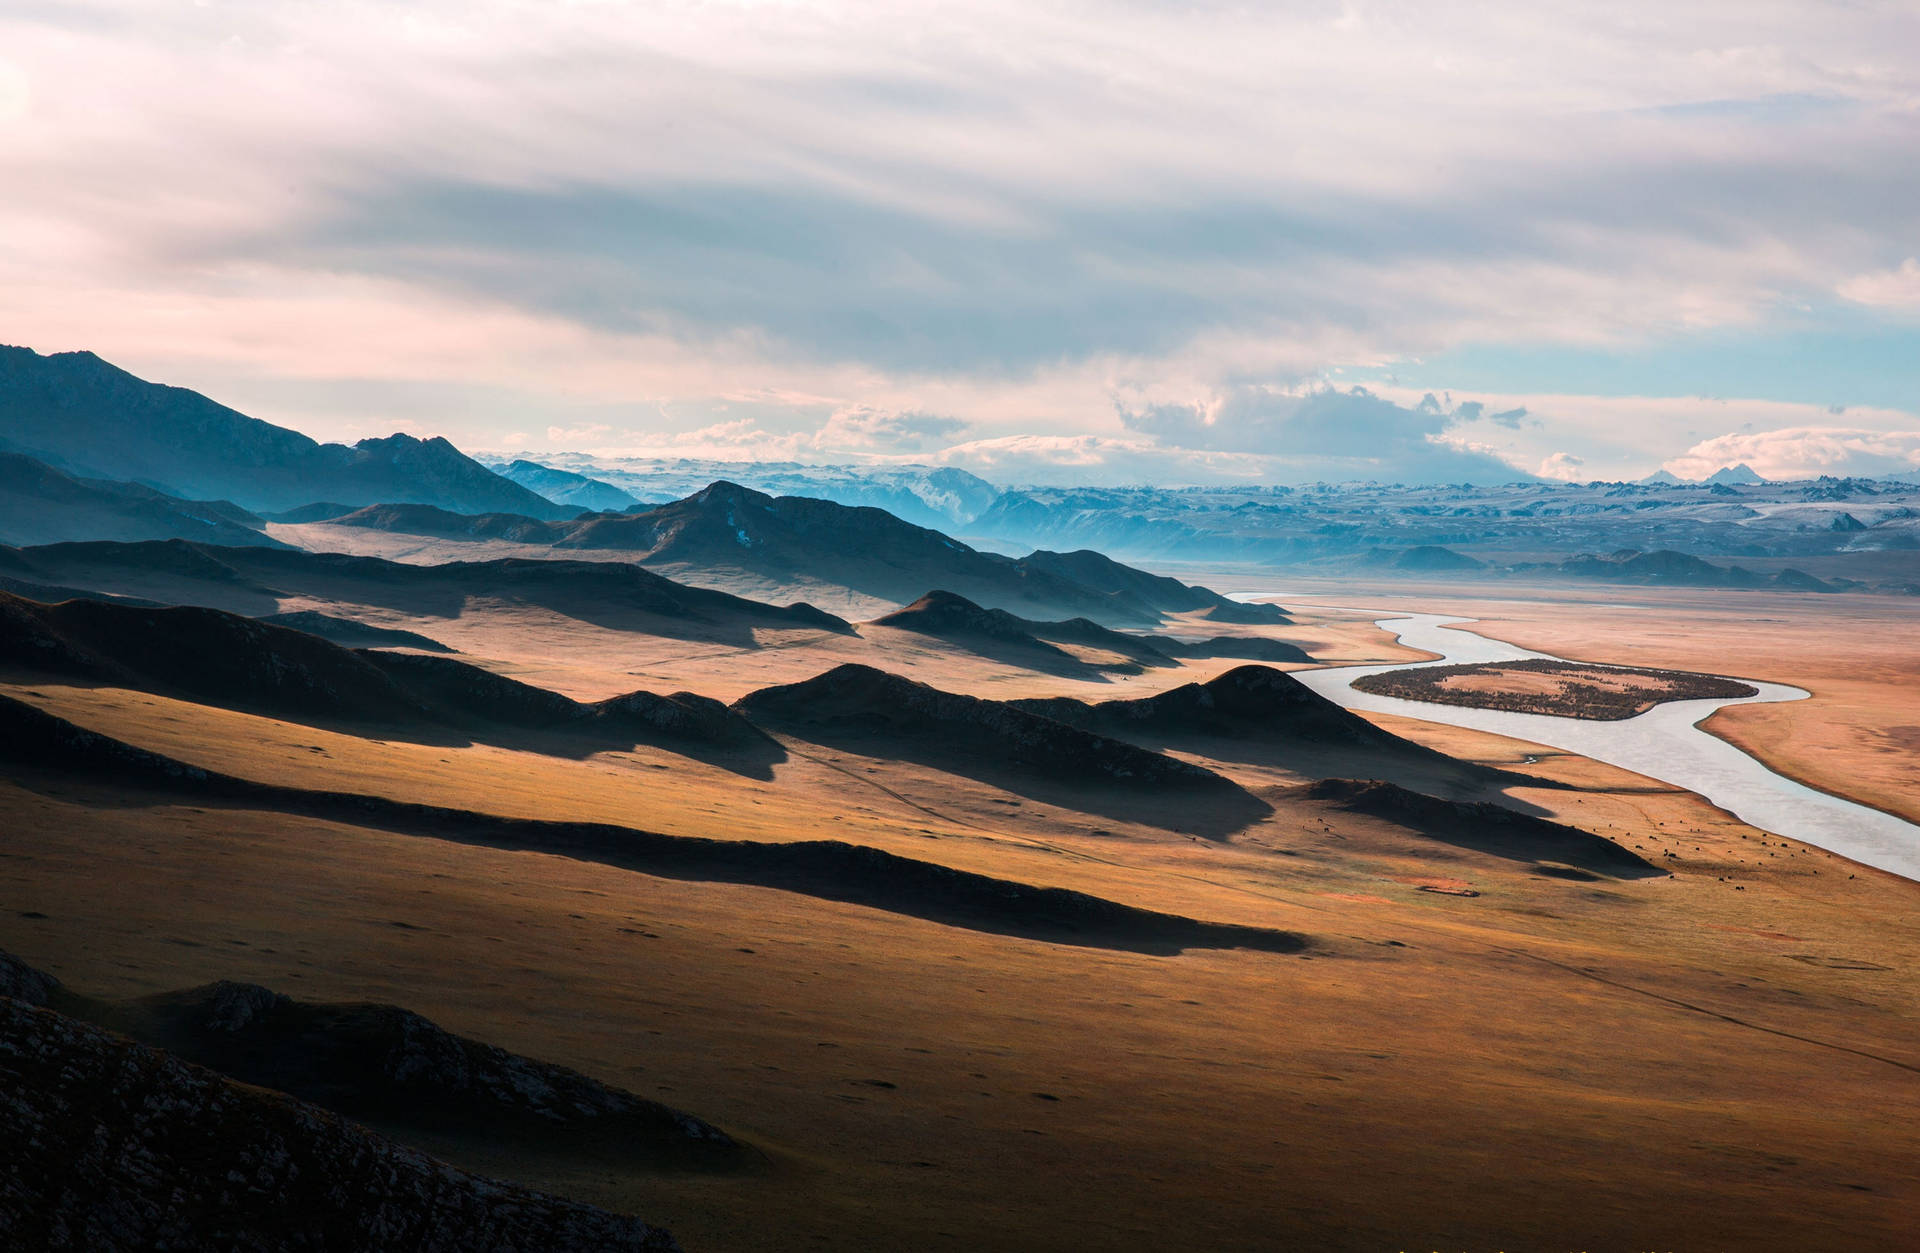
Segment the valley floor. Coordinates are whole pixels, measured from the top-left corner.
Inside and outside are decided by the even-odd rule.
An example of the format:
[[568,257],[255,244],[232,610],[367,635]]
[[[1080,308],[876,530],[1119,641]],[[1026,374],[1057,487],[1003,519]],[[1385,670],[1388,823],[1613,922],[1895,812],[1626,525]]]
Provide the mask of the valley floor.
[[[785,759],[753,771],[649,748],[581,755],[535,737],[494,744],[271,719],[127,690],[14,677],[0,692],[137,746],[241,778],[528,818],[580,820],[718,839],[837,839],[1004,879],[1063,887],[1150,909],[1305,934],[1302,953],[1190,949],[1172,956],[1021,938],[788,890],[646,874],[590,858],[516,850],[45,769],[9,766],[0,789],[0,946],[93,996],[135,996],[230,977],[315,999],[395,1001],[465,1035],[568,1066],[712,1121],[767,1153],[766,1170],[739,1174],[645,1173],[591,1157],[454,1137],[421,1146],[465,1166],[647,1218],[692,1249],[1894,1250],[1909,1247],[1920,1191],[1920,886],[1748,828],[1694,796],[1578,758],[1464,730],[1388,719],[1395,734],[1515,775],[1469,787],[1457,771],[1331,745],[1280,757],[1223,743],[1184,749],[1272,808],[1266,816],[1209,832],[1203,814],[1085,789],[1000,787],[884,751],[783,740]],[[1911,813],[1916,645],[1875,607],[1822,596],[1822,617],[1666,593],[1579,602],[1459,596],[1457,589],[1416,603],[1482,618],[1486,634],[1583,659],[1744,674],[1810,687],[1814,701],[1728,712],[1712,728],[1837,791]],[[593,699],[636,686],[732,697],[858,657],[945,688],[996,695],[1134,696],[1230,669],[1223,660],[1094,683],[1014,671],[884,627],[751,649],[673,647],[478,610],[446,622],[390,617],[524,679]],[[1311,778],[1383,774],[1413,788],[1521,807],[1617,842],[1663,872],[1628,877],[1498,852],[1472,839],[1311,794]],[[1403,656],[1358,613],[1320,612],[1272,633],[1345,661]],[[1406,607],[1415,595],[1342,587],[1326,604]]]

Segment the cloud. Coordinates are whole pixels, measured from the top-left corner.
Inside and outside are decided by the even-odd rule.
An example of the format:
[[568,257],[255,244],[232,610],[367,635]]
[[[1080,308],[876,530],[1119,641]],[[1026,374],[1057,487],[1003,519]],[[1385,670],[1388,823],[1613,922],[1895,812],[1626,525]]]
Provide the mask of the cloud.
[[1870,306],[1920,309],[1920,258],[1909,257],[1895,269],[1858,275],[1839,286],[1839,293],[1847,299]]
[[812,446],[823,451],[834,450],[884,452],[914,452],[936,447],[965,431],[969,424],[959,419],[926,413],[891,411],[862,406],[836,410],[821,428],[807,437]]
[[1556,452],[1543,459],[1536,473],[1541,477],[1571,482],[1584,480],[1588,477],[1584,472],[1585,461],[1580,457],[1566,452]]
[[[1817,7],[1702,0],[1658,23],[1624,22],[1607,0],[1450,6],[1084,4],[840,5],[552,6],[521,0],[168,5],[91,0],[0,11],[1,338],[42,347],[86,347],[172,382],[272,399],[267,416],[332,433],[398,413],[438,420],[463,443],[539,428],[670,446],[932,454],[943,441],[1031,434],[1159,445],[1180,474],[1206,468],[1193,452],[1395,476],[1474,475],[1615,437],[1581,414],[1469,401],[1438,414],[1345,414],[1385,442],[1370,446],[1258,392],[1248,380],[1309,380],[1482,343],[1633,347],[1690,328],[1737,335],[1793,322],[1803,305],[1847,301],[1850,316],[1895,321],[1914,304],[1912,262],[1888,272],[1885,240],[1909,238],[1920,193],[1920,64],[1920,14],[1910,5],[1862,5],[1840,23]],[[744,392],[815,397],[730,432]],[[831,414],[867,410],[961,422],[951,431]],[[1225,407],[1200,419],[1152,409],[1217,395]],[[1117,392],[1159,435],[1122,424],[1109,402]],[[1634,455],[1670,453],[1680,435],[1658,430]]]
[[1758,432],[1725,434],[1696,444],[1683,455],[1666,462],[1663,467],[1681,478],[1700,479],[1725,466],[1744,463],[1764,478],[1779,480],[1811,478],[1821,475],[1912,478],[1920,469],[1920,429],[1883,431],[1833,427],[1796,427]]
[[575,445],[591,443],[603,439],[612,433],[613,428],[605,424],[582,424],[572,427],[548,426],[546,433],[548,443],[554,445]]
[[1411,406],[1398,405],[1366,389],[1317,387],[1302,391],[1244,385],[1192,403],[1151,405],[1120,411],[1121,424],[1167,448],[1258,454],[1283,478],[1374,479],[1407,482],[1507,482],[1527,476],[1486,448],[1448,438],[1448,430],[1466,414],[1481,412],[1471,401],[1465,411],[1450,407],[1429,393]]

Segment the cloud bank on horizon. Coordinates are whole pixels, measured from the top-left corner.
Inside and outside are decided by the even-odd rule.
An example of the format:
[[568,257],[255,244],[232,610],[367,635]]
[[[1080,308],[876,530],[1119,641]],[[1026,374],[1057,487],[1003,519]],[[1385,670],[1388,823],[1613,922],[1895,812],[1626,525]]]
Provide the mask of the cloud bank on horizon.
[[813,460],[906,459],[954,464],[1006,481],[1473,480],[1696,474],[1742,459],[1770,477],[1920,469],[1920,9],[1905,3],[1393,3],[1011,5],[534,4],[526,0],[160,5],[130,0],[69,0],[0,11],[0,339],[48,350],[80,348],[329,439],[428,429],[474,448]]

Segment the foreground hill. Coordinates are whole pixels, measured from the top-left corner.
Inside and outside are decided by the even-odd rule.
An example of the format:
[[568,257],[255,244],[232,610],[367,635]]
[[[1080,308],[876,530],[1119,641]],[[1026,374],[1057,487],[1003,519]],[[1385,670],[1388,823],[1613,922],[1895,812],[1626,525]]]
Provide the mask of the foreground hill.
[[428,1253],[464,1253],[470,1249],[658,1251],[678,1248],[670,1235],[643,1222],[456,1169],[295,1099],[223,1078],[158,1050],[10,996],[0,996],[0,1091],[7,1093],[8,1134],[0,1139],[0,1226],[11,1248],[137,1253],[155,1249],[296,1250],[402,1248]]
[[181,496],[228,499],[254,510],[287,509],[321,499],[363,505],[383,501],[419,501],[467,512],[507,511],[547,518],[567,517],[578,510],[560,506],[472,461],[442,437],[423,440],[401,434],[348,446],[319,443],[303,435],[242,414],[189,390],[146,382],[86,351],[42,356],[26,348],[0,347],[0,427],[11,450],[36,456],[72,473],[105,479],[136,480]]
[[724,1132],[694,1117],[571,1071],[454,1034],[393,1004],[308,1004],[261,986],[227,981],[120,1002],[84,997],[6,953],[0,951],[0,992],[128,1036],[239,1081],[273,1089],[400,1134],[515,1136],[592,1151],[650,1167],[703,1170],[735,1169],[753,1164],[757,1155]]
[[177,538],[228,545],[283,546],[264,533],[264,520],[226,501],[189,501],[138,483],[78,478],[25,455],[0,452],[0,543],[23,545],[73,540],[133,541]]
[[670,504],[631,514],[600,513],[558,522],[511,515],[465,516],[421,506],[381,505],[326,519],[328,525],[458,540],[498,540],[570,550],[616,552],[683,577],[708,582],[733,576],[770,586],[822,587],[892,604],[907,604],[932,586],[948,590],[986,607],[1039,617],[1083,617],[1105,624],[1152,625],[1168,614],[1201,612],[1216,622],[1285,623],[1285,613],[1273,605],[1242,605],[1205,589],[1133,569],[1093,553],[1035,553],[1019,559],[983,552],[940,532],[911,524],[885,511],[804,497],[774,497],[723,481]]

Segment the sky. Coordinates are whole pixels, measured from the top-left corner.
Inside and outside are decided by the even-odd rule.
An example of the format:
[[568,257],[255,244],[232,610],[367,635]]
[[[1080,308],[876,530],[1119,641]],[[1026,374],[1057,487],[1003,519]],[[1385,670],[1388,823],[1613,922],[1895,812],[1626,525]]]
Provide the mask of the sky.
[[1009,482],[1152,483],[1635,478],[1663,466],[1690,477],[1742,460],[1769,477],[1914,471],[1920,458],[1920,4],[1765,0],[1219,4],[1192,2],[880,4],[225,0],[10,1],[0,12],[0,337],[45,352],[79,349],[324,439],[439,433],[471,451],[951,464]]

